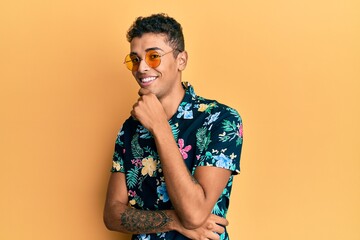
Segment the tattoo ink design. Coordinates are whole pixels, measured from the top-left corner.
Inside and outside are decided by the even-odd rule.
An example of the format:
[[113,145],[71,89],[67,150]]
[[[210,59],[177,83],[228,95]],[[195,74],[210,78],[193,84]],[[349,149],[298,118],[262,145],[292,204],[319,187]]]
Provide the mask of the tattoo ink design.
[[170,222],[174,220],[168,217],[164,211],[151,211],[132,209],[126,209],[124,213],[121,214],[121,221],[123,226],[126,230],[130,232],[147,233],[154,232],[158,232],[162,231],[165,226]]

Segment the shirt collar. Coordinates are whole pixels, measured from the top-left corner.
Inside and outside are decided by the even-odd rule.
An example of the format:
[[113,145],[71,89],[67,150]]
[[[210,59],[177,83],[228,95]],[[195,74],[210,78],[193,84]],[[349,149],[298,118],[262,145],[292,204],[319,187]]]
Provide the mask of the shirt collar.
[[181,119],[179,118],[186,119],[193,119],[193,102],[196,98],[196,95],[193,88],[189,82],[182,82],[183,87],[185,90],[185,95],[182,101],[179,106],[177,111],[176,118]]
[[194,99],[197,97],[195,93],[194,89],[190,83],[188,82],[182,82],[183,87],[185,90],[185,94],[184,101],[186,97],[186,95],[190,95],[191,98]]

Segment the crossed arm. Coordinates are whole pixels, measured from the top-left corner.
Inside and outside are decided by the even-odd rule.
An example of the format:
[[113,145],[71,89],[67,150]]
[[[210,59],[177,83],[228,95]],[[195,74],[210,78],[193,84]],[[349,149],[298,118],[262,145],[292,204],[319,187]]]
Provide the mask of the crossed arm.
[[177,231],[190,239],[201,239],[205,237],[209,239],[219,239],[218,233],[223,233],[225,228],[221,227],[228,225],[227,220],[218,216],[212,214],[208,216],[205,223],[201,226],[192,230],[185,228],[174,210],[161,210],[157,211],[141,210],[135,209],[128,206],[128,199],[125,181],[125,175],[122,173],[112,173],[110,179],[104,213],[104,220],[105,224],[109,230],[135,234],[146,233],[166,232],[173,230]]
[[197,167],[194,176],[192,176],[186,166],[175,141],[164,110],[155,95],[151,94],[143,94],[134,108],[132,115],[142,123],[142,125],[150,131],[154,137],[157,149],[161,162],[168,193],[175,210],[154,211],[138,210],[128,207],[128,198],[124,173],[113,173],[110,178],[104,216],[104,220],[107,227],[112,230],[130,233],[149,233],[164,232],[174,230],[192,239],[200,239],[202,236],[210,239],[220,239],[216,233],[222,233],[224,230],[223,226],[228,224],[227,220],[212,214],[211,212],[227,183],[231,174],[229,170],[222,169],[214,167]]

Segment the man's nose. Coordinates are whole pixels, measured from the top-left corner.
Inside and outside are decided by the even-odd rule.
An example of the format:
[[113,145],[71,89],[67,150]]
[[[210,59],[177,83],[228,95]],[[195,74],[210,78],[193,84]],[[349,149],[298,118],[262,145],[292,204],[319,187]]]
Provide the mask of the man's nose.
[[141,72],[145,72],[149,70],[150,68],[146,62],[145,59],[141,59],[139,63],[138,71]]

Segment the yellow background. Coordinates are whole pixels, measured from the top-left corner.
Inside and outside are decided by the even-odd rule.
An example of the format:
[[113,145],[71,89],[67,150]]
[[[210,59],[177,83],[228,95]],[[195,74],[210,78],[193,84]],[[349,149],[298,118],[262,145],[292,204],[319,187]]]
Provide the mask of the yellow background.
[[130,73],[121,62],[130,49],[124,35],[136,16],[165,11],[182,23],[190,59],[182,80],[190,81],[199,95],[218,100],[238,109],[244,121],[244,142],[240,176],[236,176],[228,215],[231,240],[302,240],[307,239],[360,240],[360,103],[360,2],[356,0],[326,0],[178,1],[121,1],[67,0],[41,1],[1,0],[0,5],[0,122],[0,157],[1,161],[0,188],[0,239],[8,240],[28,239],[45,240],[84,239],[89,240],[128,239],[128,236],[106,230],[102,221],[102,212],[115,138],[121,124],[128,116],[138,88]]

